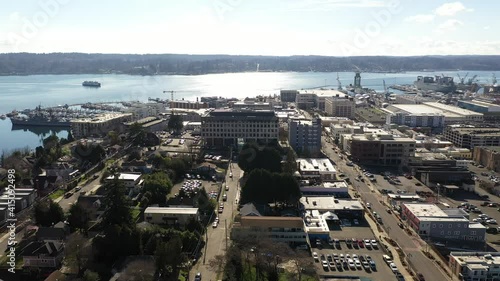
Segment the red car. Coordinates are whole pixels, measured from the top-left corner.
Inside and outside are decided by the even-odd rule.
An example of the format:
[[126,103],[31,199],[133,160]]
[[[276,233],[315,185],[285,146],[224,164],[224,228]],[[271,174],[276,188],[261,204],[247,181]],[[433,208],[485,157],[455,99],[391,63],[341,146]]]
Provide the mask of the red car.
[[363,240],[359,240],[357,241],[360,248],[364,248],[364,244]]

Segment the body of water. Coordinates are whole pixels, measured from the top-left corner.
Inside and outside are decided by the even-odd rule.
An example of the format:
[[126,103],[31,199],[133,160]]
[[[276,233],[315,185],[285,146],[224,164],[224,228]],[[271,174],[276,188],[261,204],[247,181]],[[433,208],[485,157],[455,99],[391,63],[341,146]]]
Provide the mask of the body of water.
[[[327,85],[332,88],[337,88],[337,73],[303,72],[299,73],[293,72],[254,72],[252,73],[238,73],[212,74],[193,76],[170,75],[152,76],[138,76],[111,74],[95,75],[43,75],[21,76],[0,76],[0,114],[7,113],[15,110],[32,109],[39,105],[43,107],[91,102],[118,101],[129,101],[134,100],[147,101],[148,97],[165,99],[170,98],[170,93],[164,95],[163,91],[174,91],[175,99],[183,99],[194,100],[198,97],[207,96],[214,96],[244,98],[259,95],[279,94],[280,89],[301,89],[317,87]],[[34,148],[40,144],[40,140],[52,133],[50,129],[32,128],[25,130],[13,130],[9,119],[0,121],[0,151],[9,151],[13,149],[27,147]],[[463,77],[468,71],[456,72],[431,72],[419,73],[415,72],[397,73],[362,73],[362,86],[382,92],[384,79],[387,86],[395,84],[412,84],[418,75],[434,76],[443,74],[455,77],[455,81],[458,81],[457,73]],[[469,71],[469,78],[476,74],[481,84],[491,82],[492,72]],[[344,87],[354,83],[354,72],[339,72],[339,79]],[[82,87],[81,83],[86,80],[93,80],[98,81],[102,84],[101,88]],[[60,137],[67,137],[67,131],[55,131]]]

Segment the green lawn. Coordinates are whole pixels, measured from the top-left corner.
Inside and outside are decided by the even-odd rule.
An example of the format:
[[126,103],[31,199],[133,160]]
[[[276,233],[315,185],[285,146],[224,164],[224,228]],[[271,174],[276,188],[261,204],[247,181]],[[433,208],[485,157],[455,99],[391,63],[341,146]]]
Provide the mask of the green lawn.
[[138,221],[137,220],[141,212],[140,208],[132,208],[131,213],[132,213],[132,217],[134,221]]
[[50,195],[49,196],[50,199],[54,200],[64,195],[65,193],[66,192],[62,189],[59,189],[57,190],[53,193]]

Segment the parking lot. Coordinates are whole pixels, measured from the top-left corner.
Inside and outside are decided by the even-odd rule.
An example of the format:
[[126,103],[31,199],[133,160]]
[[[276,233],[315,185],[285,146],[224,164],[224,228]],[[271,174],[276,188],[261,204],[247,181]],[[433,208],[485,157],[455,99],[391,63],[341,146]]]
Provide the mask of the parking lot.
[[[382,249],[377,237],[374,236],[366,221],[360,221],[358,225],[351,223],[350,226],[343,224],[340,230],[330,232],[331,243],[322,242],[321,245],[316,245],[315,241],[310,242],[315,246],[310,251],[317,254],[317,258],[312,257],[315,261],[316,269],[320,276],[328,278],[353,277],[366,277],[375,280],[397,280],[395,275],[381,257],[385,254]],[[323,261],[327,262],[325,267]]]

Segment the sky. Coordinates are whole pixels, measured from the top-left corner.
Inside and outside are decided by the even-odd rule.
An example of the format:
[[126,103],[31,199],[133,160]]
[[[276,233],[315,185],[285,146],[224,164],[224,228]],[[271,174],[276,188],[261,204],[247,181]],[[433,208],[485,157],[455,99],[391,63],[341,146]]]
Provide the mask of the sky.
[[152,53],[256,55],[286,56],[293,55],[356,56],[361,55],[384,55],[399,56],[422,55],[500,55],[500,19],[497,15],[500,8],[500,0],[471,0],[453,1],[431,0],[144,0],[35,0],[11,1],[3,0],[0,11],[0,53],[23,52],[47,53],[52,52],[117,53],[147,54]]

